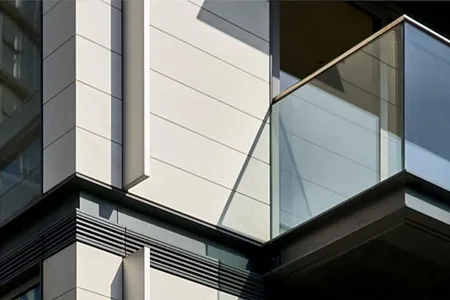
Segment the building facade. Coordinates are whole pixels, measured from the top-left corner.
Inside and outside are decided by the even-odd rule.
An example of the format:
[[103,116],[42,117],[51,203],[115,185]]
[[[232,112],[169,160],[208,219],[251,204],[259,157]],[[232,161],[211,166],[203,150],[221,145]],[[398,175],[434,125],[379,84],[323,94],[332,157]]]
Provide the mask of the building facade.
[[0,108],[0,300],[99,300],[103,299],[126,300],[196,299],[215,300],[295,299],[322,296],[377,298],[394,295],[431,297],[447,290],[450,268],[448,236],[450,232],[449,180],[450,171],[447,117],[450,67],[450,28],[445,20],[445,3],[422,6],[412,3],[239,0],[6,0],[0,2]]

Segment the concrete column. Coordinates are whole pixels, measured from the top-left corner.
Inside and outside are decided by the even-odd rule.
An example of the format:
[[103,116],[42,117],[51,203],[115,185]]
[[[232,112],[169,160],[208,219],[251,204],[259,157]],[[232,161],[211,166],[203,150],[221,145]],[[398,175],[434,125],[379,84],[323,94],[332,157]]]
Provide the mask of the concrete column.
[[122,291],[123,282],[122,275],[122,257],[88,246],[82,243],[77,242],[57,253],[44,261],[43,268],[43,299],[46,300],[101,300],[108,299],[123,300]]
[[102,182],[117,187],[122,188],[122,130],[121,126],[122,106],[122,9],[120,1],[84,0],[43,0],[43,8],[43,161],[43,180],[45,193],[68,177],[76,173],[85,175]]

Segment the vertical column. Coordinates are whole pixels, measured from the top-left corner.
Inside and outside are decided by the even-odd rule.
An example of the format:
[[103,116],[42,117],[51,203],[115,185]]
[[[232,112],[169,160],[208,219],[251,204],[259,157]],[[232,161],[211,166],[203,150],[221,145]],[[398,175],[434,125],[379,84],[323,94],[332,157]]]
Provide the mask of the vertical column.
[[380,66],[379,68],[380,84],[380,126],[380,180],[384,180],[388,177],[389,169],[389,114],[389,106],[388,102],[389,96],[389,73],[388,66],[383,62],[383,58],[386,58],[386,50],[381,47],[380,52],[381,61],[379,62]]
[[48,191],[75,173],[81,174],[115,187],[122,187],[122,117],[122,47],[121,2],[96,0],[62,0],[58,2],[51,0],[44,0],[43,33],[43,105],[44,165],[43,176],[44,192]]
[[124,274],[123,282],[124,284],[124,300],[150,300],[150,248],[145,247],[127,257],[123,260]]
[[118,188],[122,188],[122,49],[122,14],[120,2],[115,1],[89,0],[76,0],[76,172]]
[[103,299],[122,300],[122,257],[121,257],[77,242],[66,248],[45,260],[43,266],[43,300],[52,300],[56,299],[61,300],[71,299],[82,300],[99,300]]
[[75,90],[76,58],[75,47],[76,43],[75,26],[75,13],[76,1],[64,1],[43,0],[43,7],[43,125],[43,189],[44,193],[75,172]]
[[125,189],[129,189],[141,182],[145,179],[149,177],[150,167],[150,134],[149,130],[150,126],[150,49],[150,1],[146,0],[140,1],[124,1],[124,8],[124,90],[125,99],[124,106],[124,145],[123,143],[124,154],[123,185]]
[[[270,169],[271,175],[270,186],[271,196],[270,200],[271,210],[270,218],[271,230],[271,238],[280,235],[280,202],[279,167],[280,169],[279,160],[279,111],[278,106],[271,106],[270,109],[271,113],[270,118],[271,122],[270,145],[269,144],[271,154],[270,161]],[[270,67],[272,76],[271,77],[271,88],[270,103],[274,97],[280,93],[280,75],[279,22],[279,15],[280,5],[278,1],[270,1]]]

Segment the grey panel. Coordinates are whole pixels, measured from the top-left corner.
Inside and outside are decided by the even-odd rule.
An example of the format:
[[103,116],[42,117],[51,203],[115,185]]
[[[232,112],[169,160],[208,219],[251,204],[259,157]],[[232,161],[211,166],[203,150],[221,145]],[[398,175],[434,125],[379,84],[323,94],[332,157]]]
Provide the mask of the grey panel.
[[174,232],[156,225],[154,221],[149,217],[126,208],[119,207],[118,222],[121,225],[155,239],[168,243],[204,256],[206,247],[205,243],[199,241],[191,238],[185,235]]
[[80,193],[80,200],[79,204],[80,210],[89,214],[93,216],[99,217],[110,221],[116,223],[118,222],[118,217],[117,204],[106,201],[85,193]]
[[129,189],[149,176],[150,144],[149,122],[150,114],[150,92],[149,88],[150,78],[150,57],[149,53],[150,39],[150,15],[149,1],[124,1],[123,6],[123,124],[123,185],[125,189]]
[[127,227],[128,228],[157,240],[173,245],[180,248],[200,255],[207,256],[223,263],[235,266],[244,269],[250,269],[249,259],[234,252],[229,249],[223,249],[223,247],[203,241],[178,228],[168,228],[157,222],[148,216],[144,215],[123,207],[119,207],[119,213],[118,220],[119,224]]
[[413,25],[405,23],[405,60],[404,64],[405,72],[405,117],[405,167],[409,172],[449,190],[450,186],[448,179],[450,174],[450,143],[448,138],[450,131],[448,124],[448,113],[450,109],[450,89],[448,83],[448,79],[450,75],[450,46],[444,43]]

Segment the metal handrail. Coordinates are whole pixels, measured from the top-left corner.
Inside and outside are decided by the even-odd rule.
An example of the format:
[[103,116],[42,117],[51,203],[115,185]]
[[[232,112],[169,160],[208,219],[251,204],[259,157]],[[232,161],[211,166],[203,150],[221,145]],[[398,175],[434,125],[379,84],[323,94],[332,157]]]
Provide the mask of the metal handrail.
[[366,46],[373,41],[384,34],[403,22],[407,21],[419,29],[426,32],[434,37],[447,44],[450,45],[450,40],[439,34],[408,16],[407,15],[403,15],[367,38],[350,49],[328,63],[302,80],[291,86],[287,89],[278,95],[272,100],[272,105],[280,101],[288,95],[299,88],[307,83],[339,62]]

